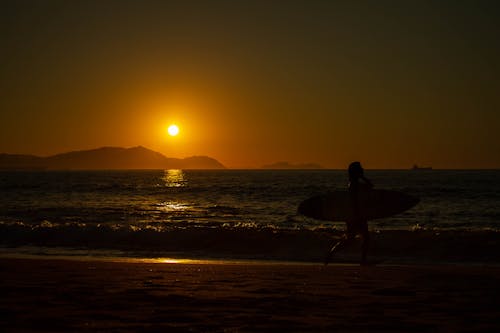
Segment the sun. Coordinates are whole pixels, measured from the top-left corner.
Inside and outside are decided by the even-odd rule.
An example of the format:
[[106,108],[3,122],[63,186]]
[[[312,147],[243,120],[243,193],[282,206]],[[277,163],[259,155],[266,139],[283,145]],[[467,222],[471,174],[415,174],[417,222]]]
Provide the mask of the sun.
[[179,133],[179,127],[177,125],[173,124],[168,127],[168,134],[171,136],[177,136]]

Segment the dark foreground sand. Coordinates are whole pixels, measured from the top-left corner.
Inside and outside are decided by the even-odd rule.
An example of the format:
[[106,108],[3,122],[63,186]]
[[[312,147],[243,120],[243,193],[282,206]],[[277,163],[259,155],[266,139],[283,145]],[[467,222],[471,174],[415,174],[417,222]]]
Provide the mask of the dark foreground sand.
[[189,264],[125,263],[90,261],[0,259],[0,332],[58,331],[63,332],[252,332],[307,331],[322,332],[500,332],[500,268],[472,266],[345,266],[273,265]]

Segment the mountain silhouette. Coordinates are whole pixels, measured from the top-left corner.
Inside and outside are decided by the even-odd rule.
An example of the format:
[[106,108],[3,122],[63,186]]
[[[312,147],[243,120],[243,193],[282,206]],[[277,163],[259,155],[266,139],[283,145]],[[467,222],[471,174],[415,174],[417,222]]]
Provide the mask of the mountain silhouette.
[[91,150],[75,151],[64,153],[46,157],[41,157],[30,155],[0,154],[0,169],[18,170],[23,169],[73,170],[123,169],[223,169],[225,168],[221,163],[214,159],[206,156],[195,156],[182,159],[166,157],[160,153],[151,150],[141,146],[131,148],[111,147],[103,147]]

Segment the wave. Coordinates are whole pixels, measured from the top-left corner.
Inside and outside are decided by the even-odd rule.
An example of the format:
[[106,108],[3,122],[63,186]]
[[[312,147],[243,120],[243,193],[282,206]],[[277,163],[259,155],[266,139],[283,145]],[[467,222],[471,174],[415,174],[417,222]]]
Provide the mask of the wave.
[[[158,257],[173,256],[191,258],[219,258],[321,262],[329,248],[343,235],[341,229],[319,227],[312,229],[287,229],[251,224],[243,224],[236,226],[222,226],[218,225],[196,226],[187,225],[172,227],[149,225],[144,226],[120,225],[54,224],[46,221],[37,225],[31,225],[20,223],[0,223],[0,247],[11,252],[26,246],[71,249],[79,253],[86,250],[114,254],[117,250],[124,255],[138,257]],[[493,230],[428,230],[417,226],[411,230],[385,230],[373,232],[370,244],[370,256],[389,263],[414,262],[424,263],[449,262],[500,263],[500,254],[497,250],[500,244],[500,232]],[[335,257],[333,262],[358,261],[360,253],[360,243],[356,242]]]

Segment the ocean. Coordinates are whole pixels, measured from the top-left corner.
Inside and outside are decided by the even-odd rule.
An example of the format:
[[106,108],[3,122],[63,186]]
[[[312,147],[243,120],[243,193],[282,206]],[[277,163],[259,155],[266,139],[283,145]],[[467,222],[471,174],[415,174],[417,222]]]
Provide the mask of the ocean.
[[[296,214],[298,203],[311,196],[347,187],[347,173],[342,170],[144,170],[132,171],[0,171],[0,256],[27,255],[132,258],[165,258],[226,259],[295,261],[319,262],[333,242],[342,235],[345,223],[313,220]],[[366,170],[366,176],[374,182],[375,188],[397,190],[419,197],[421,201],[417,206],[397,216],[370,221],[369,225],[372,236],[371,256],[387,262],[499,262],[500,228],[500,170],[419,170]],[[355,244],[338,256],[338,261],[351,261],[358,256],[359,248]]]

